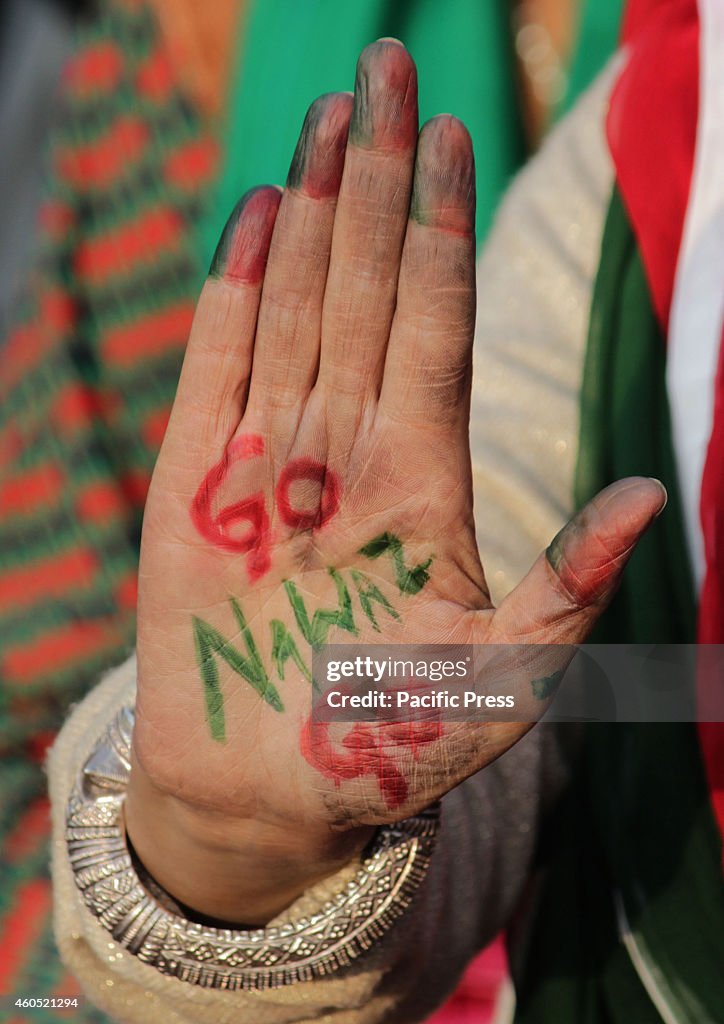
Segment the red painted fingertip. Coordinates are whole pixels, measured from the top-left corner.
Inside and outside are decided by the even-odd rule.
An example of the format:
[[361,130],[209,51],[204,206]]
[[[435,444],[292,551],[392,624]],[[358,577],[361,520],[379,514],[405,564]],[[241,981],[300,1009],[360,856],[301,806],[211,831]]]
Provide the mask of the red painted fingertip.
[[249,192],[239,201],[227,223],[216,251],[209,275],[240,283],[255,285],[260,283],[264,275],[274,226],[281,198],[281,191],[273,186],[262,186]]
[[469,133],[463,123],[451,115],[439,115],[426,123],[420,133],[416,157],[415,172],[410,212],[410,218],[426,226],[439,228],[460,234],[473,234],[475,227],[475,171],[472,144]]
[[358,60],[350,135],[350,141],[356,146],[389,149],[403,149],[414,146],[418,130],[417,75],[416,68],[411,56],[401,43],[390,38],[379,40],[367,47]]
[[352,108],[352,95],[344,93],[335,93],[320,97],[309,108],[290,168],[287,183],[288,187],[315,199],[334,198],[338,193],[342,176]]

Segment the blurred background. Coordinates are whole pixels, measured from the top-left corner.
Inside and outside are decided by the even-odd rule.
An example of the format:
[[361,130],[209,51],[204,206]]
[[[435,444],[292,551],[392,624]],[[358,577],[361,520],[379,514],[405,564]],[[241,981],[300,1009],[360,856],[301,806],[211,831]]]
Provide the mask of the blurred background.
[[[356,58],[365,44],[383,35],[401,38],[419,65],[421,121],[446,110],[460,116],[470,128],[476,154],[479,244],[483,242],[502,191],[548,130],[598,72],[616,46],[621,0],[208,0],[4,0],[0,10],[0,933],[0,996],[13,1024],[58,1020],[56,1010],[14,1010],[13,996],[70,995],[78,989],[59,963],[52,938],[48,873],[48,808],[41,762],[68,707],[133,646],[138,549],[144,500],[170,409],[193,307],[226,217],[242,192],[261,182],[283,183],[306,108],[319,93],[353,89]],[[452,1001],[432,1018],[436,1024],[487,1024],[506,1015],[505,958],[501,940],[471,965]],[[68,1016],[82,1024],[107,1020],[87,1005]]]

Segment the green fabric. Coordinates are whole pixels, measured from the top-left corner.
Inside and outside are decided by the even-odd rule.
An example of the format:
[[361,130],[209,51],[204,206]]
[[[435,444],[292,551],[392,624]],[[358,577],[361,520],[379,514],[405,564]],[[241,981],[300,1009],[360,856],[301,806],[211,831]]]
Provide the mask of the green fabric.
[[[224,132],[225,162],[213,213],[200,225],[200,250],[208,264],[227,217],[240,195],[260,182],[283,183],[307,106],[321,93],[353,88],[356,59],[366,44],[384,35],[401,39],[415,58],[419,72],[421,123],[440,112],[451,111],[464,121],[472,136],[476,160],[477,208],[476,228],[479,244],[484,239],[502,192],[527,155],[519,107],[512,43],[511,6],[508,0],[406,0],[356,0],[346,3],[330,0],[249,0],[249,15],[242,26],[241,43]],[[586,0],[581,16],[564,105],[566,110],[602,67],[616,46],[622,0]]]
[[434,0],[357,0],[345,3],[334,0],[256,0],[243,30],[243,42],[224,135],[226,162],[218,194],[215,214],[203,225],[202,250],[209,262],[225,220],[241,193],[261,182],[283,183],[307,106],[321,93],[353,89],[356,60],[364,46],[381,36],[397,36],[407,45],[419,68],[421,122],[440,112],[451,111],[464,120],[471,133],[476,153],[478,198],[477,237],[483,238],[501,192],[526,155],[517,102],[507,0],[447,0],[444,5]]
[[[652,966],[672,1019],[691,1024],[714,1024],[722,1019],[724,1000],[724,888],[721,870],[721,840],[712,813],[694,724],[600,725],[588,727],[583,757],[574,783],[545,834],[540,855],[546,869],[530,940],[521,966],[517,1024],[660,1024],[661,1018],[645,990],[618,935],[613,892],[618,892],[639,952]],[[602,245],[602,256],[594,292],[582,390],[580,445],[575,494],[578,506],[614,479],[631,474],[657,476],[665,482],[671,495],[668,508],[633,555],[619,592],[591,640],[621,643],[682,643],[695,641],[695,607],[672,450],[665,385],[665,345],[652,308],[640,257],[619,195],[612,197]]]
[[582,0],[580,6],[577,40],[570,65],[567,87],[559,112],[563,113],[571,108],[577,98],[591,83],[617,46],[623,4],[623,0]]
[[610,482],[631,475],[657,476],[670,493],[666,512],[649,530],[634,552],[621,589],[597,630],[595,642],[682,643],[695,641],[696,612],[672,446],[665,380],[665,340],[651,308],[643,267],[620,196],[613,194],[602,242],[602,256],[593,297],[582,386],[579,449],[574,488],[575,507],[580,507]]

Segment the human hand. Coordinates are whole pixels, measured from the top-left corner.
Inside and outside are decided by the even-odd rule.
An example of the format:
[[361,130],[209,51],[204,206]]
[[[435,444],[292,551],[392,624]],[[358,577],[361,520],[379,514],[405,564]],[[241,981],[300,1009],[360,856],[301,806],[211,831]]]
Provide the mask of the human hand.
[[132,780],[127,803],[128,831],[146,867],[170,892],[199,911],[232,920],[263,921],[365,844],[374,826],[412,814],[500,755],[526,732],[531,722],[443,728],[413,750],[390,738],[383,725],[368,735],[374,756],[309,730],[312,648],[322,642],[388,643],[571,644],[582,641],[605,605],[639,536],[663,506],[665,495],[658,483],[633,479],[610,487],[575,518],[498,609],[492,609],[475,541],[468,434],[470,374],[474,317],[474,174],[470,139],[460,122],[445,115],[426,124],[418,139],[415,65],[400,43],[380,40],[360,58],[354,102],[345,94],[323,97],[309,111],[284,194],[269,188],[256,190],[233,213],[198,306],[174,410],[153,480],[145,516],[139,599],[139,675]]

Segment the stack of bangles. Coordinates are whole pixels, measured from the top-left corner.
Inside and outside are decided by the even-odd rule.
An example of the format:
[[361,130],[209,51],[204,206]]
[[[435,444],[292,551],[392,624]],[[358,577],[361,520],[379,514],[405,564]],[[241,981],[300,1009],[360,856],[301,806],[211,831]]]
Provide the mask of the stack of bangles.
[[247,930],[210,926],[190,919],[177,903],[144,870],[129,849],[124,828],[123,805],[130,772],[130,755],[134,716],[133,707],[124,707],[116,716],[78,774],[67,808],[66,836],[74,879],[87,907],[120,946],[160,972],[200,986],[231,990],[262,990],[326,976],[346,966],[375,943],[408,908],[428,870],[439,821],[439,805],[396,824],[379,828],[353,877],[315,913],[292,923]]

